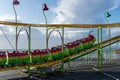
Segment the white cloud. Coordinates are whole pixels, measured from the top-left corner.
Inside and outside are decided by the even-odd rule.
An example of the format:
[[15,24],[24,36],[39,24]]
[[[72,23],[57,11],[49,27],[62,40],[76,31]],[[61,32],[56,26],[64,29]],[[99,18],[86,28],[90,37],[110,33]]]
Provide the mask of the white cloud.
[[[40,44],[45,44],[45,38],[43,37],[46,37],[41,34],[42,32],[41,30],[41,33],[38,29],[32,28],[31,33],[32,33],[31,36],[31,48],[44,48],[42,47],[46,48],[42,45]],[[0,25],[5,34],[14,47],[15,47],[15,31],[16,33],[15,29],[16,31],[15,27],[13,27],[6,25]],[[21,49],[27,49],[28,47],[28,39],[26,35],[26,33],[23,29],[22,33],[21,31],[20,34],[18,42],[18,48]],[[7,40],[3,34],[1,30],[0,31],[0,43],[2,46],[1,45],[0,49],[11,49],[12,48]],[[9,21],[14,22],[15,20],[14,16],[10,15],[2,15],[4,16],[0,16],[0,21]],[[20,17],[18,17],[18,22],[22,22],[20,20]],[[21,27],[18,27],[19,30]]]
[[[15,28],[11,27],[6,27],[8,26],[1,25],[0,33],[2,34],[5,33],[7,35],[14,35],[15,33]],[[1,31],[1,29],[2,29],[2,30]]]
[[[104,15],[104,12],[107,10],[112,10],[118,7],[120,3],[116,2],[120,0],[109,0],[111,1],[103,0],[58,0],[58,4],[54,9],[55,14],[56,12],[56,16],[52,19],[54,19],[52,23],[103,23],[104,21],[100,16],[100,15]],[[46,32],[46,29],[44,28],[33,28],[31,34],[31,48],[37,48],[42,49],[40,48],[45,48],[46,38],[45,36]],[[65,29],[65,42],[73,41],[73,40],[77,39],[82,38],[82,37],[87,35],[91,29]],[[58,36],[58,32],[57,34],[56,32],[52,34],[50,39],[49,42],[49,46],[51,46],[56,45],[61,43],[60,38]],[[15,45],[15,28],[11,27],[7,27],[9,28],[4,28],[5,33],[9,35],[11,34],[12,36],[13,37],[9,36],[8,37],[13,44]],[[23,35],[24,34],[26,35],[24,31],[21,34],[19,41],[19,48],[26,48],[28,47],[27,42],[27,37]],[[11,15],[3,15],[5,16],[0,16],[0,21],[15,21],[15,17]],[[8,42],[7,44],[3,38],[2,37],[2,41],[0,38],[0,42],[3,42],[4,47],[8,47]],[[21,22],[20,20],[21,18],[22,17],[18,16],[18,21]],[[0,34],[2,34],[1,31]],[[3,49],[3,46],[2,47]]]
[[[56,15],[54,18],[53,22],[51,23],[60,23],[64,24],[65,22],[65,24],[70,23],[74,23],[89,24],[100,23],[104,23],[104,19],[101,15],[105,16],[104,15],[104,14],[107,10],[108,11],[112,10],[116,8],[120,5],[120,0],[109,0],[111,1],[103,0],[60,0],[57,5],[53,10]],[[66,39],[67,37],[69,38],[73,38],[78,36],[78,34],[85,34],[86,36],[86,33],[75,32],[75,30],[71,29],[66,29],[65,33],[66,32],[68,31],[67,35],[66,33],[65,35]],[[82,31],[84,30],[89,31],[89,29],[75,29],[78,31]]]
[[[111,28],[110,31],[111,29],[112,36],[120,35],[120,28]],[[109,34],[108,32],[107,34]],[[108,31],[108,30],[107,29],[107,31]]]
[[113,2],[114,3],[114,7],[113,7],[109,10],[112,10],[120,6],[120,0],[115,0],[117,1]]
[[36,29],[42,33],[42,35],[45,35],[46,33],[46,28],[35,28],[34,26],[34,29]]
[[[1,16],[0,17],[0,21],[10,21],[15,22],[15,16],[11,15],[6,15],[8,14]],[[20,16],[17,17],[18,21],[18,22],[22,22],[20,21],[19,20],[20,20]]]
[[[1,27],[5,33],[6,34],[11,35],[9,34],[14,35],[15,33],[15,27],[14,27],[9,26],[8,28],[8,25],[1,25]],[[6,21],[15,22],[15,16],[9,15],[2,15],[4,16],[0,16],[0,21]],[[22,22],[20,20],[20,16],[18,16],[18,22]],[[2,33],[1,30],[0,33]]]
[[3,21],[10,20],[14,20],[15,19],[14,16],[10,15],[2,15],[4,16],[0,16],[0,20]]
[[84,35],[84,37],[88,34],[91,29],[90,30],[86,29],[65,29],[65,38],[71,39],[74,38],[82,38]]
[[117,2],[120,2],[119,0],[109,0],[111,1],[103,0],[98,0],[100,1],[92,0],[60,0],[58,3],[57,7],[54,10],[56,14],[56,16],[53,21],[53,23],[103,23],[103,19],[99,16],[102,14],[104,14],[105,11],[118,7],[120,4],[120,3]]

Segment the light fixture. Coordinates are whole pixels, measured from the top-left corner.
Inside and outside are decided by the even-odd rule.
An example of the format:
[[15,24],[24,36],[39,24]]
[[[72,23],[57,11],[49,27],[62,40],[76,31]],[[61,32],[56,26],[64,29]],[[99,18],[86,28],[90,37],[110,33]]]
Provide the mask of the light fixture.
[[43,5],[43,11],[45,11],[49,10],[49,9],[45,3]]
[[13,5],[19,5],[21,3],[17,0],[13,0]]

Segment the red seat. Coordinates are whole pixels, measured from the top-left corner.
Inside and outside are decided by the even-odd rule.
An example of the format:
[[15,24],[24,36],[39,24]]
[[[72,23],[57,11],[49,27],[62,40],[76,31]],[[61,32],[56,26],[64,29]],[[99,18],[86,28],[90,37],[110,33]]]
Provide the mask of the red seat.
[[52,47],[51,49],[51,53],[59,52],[58,51],[58,47]]
[[87,42],[87,39],[85,38],[83,38],[79,40],[83,43],[83,44]]
[[36,53],[34,52],[29,53],[32,55],[30,56],[36,56]]
[[79,42],[75,41],[73,43],[74,47],[79,46]]
[[65,45],[67,48],[74,48],[75,47],[74,42],[70,42]]
[[94,40],[95,37],[93,35],[89,34],[88,37],[90,40]]
[[4,55],[0,54],[0,58],[3,58],[3,56]]
[[32,52],[36,55],[40,55],[41,53],[42,52],[38,49],[36,49]]
[[52,53],[51,52],[51,50],[49,49],[45,49],[41,50],[41,55],[44,55]]

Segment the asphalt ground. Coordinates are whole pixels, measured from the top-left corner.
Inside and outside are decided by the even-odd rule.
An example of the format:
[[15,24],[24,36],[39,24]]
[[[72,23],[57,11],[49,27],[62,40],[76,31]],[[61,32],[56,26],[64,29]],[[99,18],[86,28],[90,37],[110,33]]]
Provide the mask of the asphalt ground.
[[103,71],[102,72],[98,71],[97,67],[96,67],[89,65],[82,65],[74,67],[75,66],[71,67],[71,69],[69,70],[64,71],[66,72],[61,72],[57,71],[53,73],[50,73],[45,75],[35,74],[29,77],[18,78],[10,79],[7,80],[120,80],[120,65],[116,64],[104,64],[103,69]]

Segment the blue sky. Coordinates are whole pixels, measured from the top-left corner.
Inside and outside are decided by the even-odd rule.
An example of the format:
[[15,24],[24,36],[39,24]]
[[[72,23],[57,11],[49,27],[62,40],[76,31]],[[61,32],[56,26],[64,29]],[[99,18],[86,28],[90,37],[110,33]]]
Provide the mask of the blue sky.
[[[47,17],[48,23],[63,23],[61,24],[68,23],[87,24],[93,24],[102,23],[106,23],[104,13],[107,11],[109,11],[112,16],[108,18],[110,23],[113,23],[120,22],[120,17],[119,19],[120,13],[120,0],[79,0],[19,0],[21,4],[15,7],[17,12],[18,17],[18,21],[28,23],[45,23],[45,21],[42,10],[42,4],[45,3],[48,5],[49,9],[50,10],[45,12]],[[0,0],[0,20],[3,21],[15,21],[15,18],[12,3],[13,0]],[[39,48],[37,49],[45,48],[45,28],[32,28],[32,40],[31,42],[32,48]],[[65,42],[73,41],[73,40],[81,38],[87,35],[91,29],[65,29]],[[13,45],[14,47],[15,45],[15,28],[11,27],[9,27],[7,28],[2,25],[1,25],[7,36]],[[57,45],[59,45],[61,42],[57,33],[53,33],[51,36],[49,44],[49,47]],[[27,38],[25,34],[25,32],[22,32],[20,36],[19,43],[19,47],[17,48],[27,48]],[[0,44],[4,46],[0,46],[0,49],[7,49],[11,48],[11,47],[3,35],[3,34],[0,30]],[[112,34],[116,34],[116,31],[117,33],[119,29],[112,29]],[[104,29],[104,33],[108,34],[106,31],[108,29]],[[95,30],[94,33],[95,35]]]

